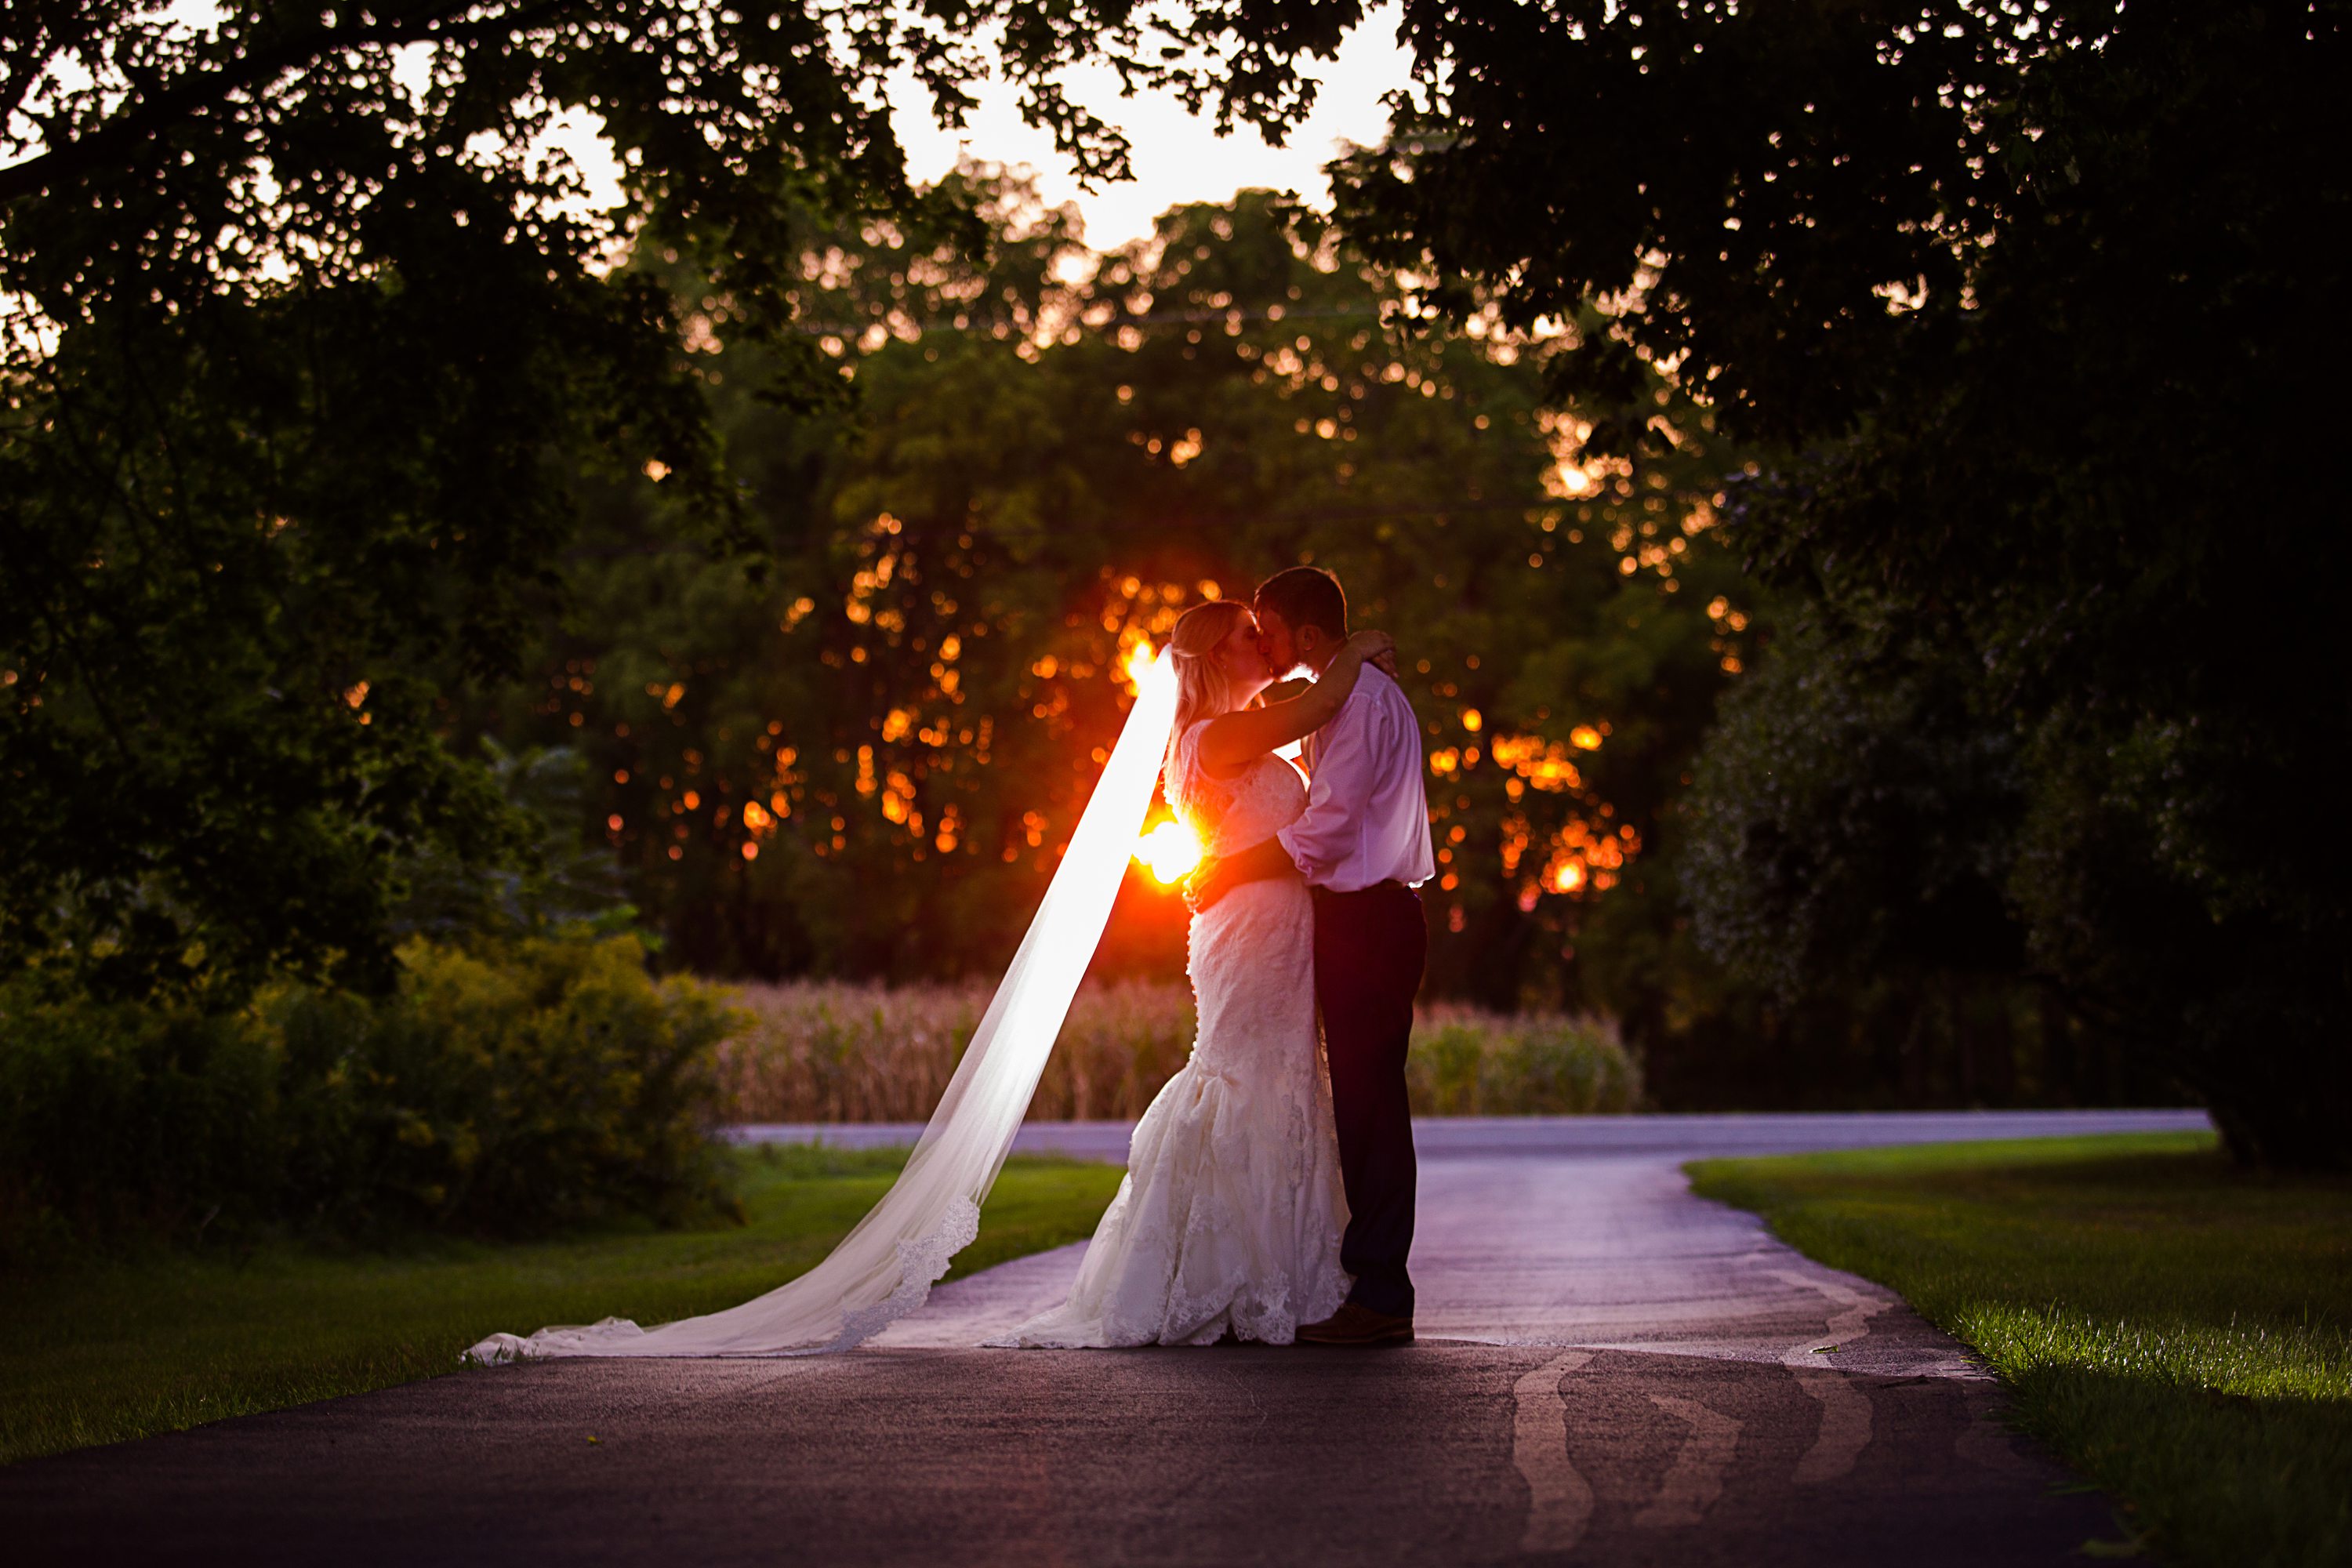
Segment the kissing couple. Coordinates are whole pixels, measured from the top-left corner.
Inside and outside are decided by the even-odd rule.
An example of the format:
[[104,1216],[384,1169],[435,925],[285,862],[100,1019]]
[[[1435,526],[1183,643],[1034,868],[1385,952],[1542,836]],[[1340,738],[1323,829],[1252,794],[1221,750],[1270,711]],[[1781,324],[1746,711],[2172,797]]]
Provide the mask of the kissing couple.
[[[1254,1341],[1368,1346],[1411,1342],[1415,1167],[1403,1068],[1427,940],[1416,887],[1433,874],[1418,721],[1389,668],[1392,640],[1379,631],[1349,635],[1341,585],[1329,573],[1302,565],[1275,574],[1248,604],[1213,600],[1185,612],[1146,678],[1030,927],[898,1182],[818,1267],[749,1302],[646,1330],[624,1318],[486,1338],[465,1353],[483,1365],[555,1357],[793,1356],[849,1350],[915,1310],[980,1226],[980,1207],[1003,1163],[1112,906],[1155,788],[1192,825],[1211,854],[1190,884],[1189,963],[1199,1023],[1191,1058],[1157,1096],[1133,1132],[1128,1173],[1089,1246],[1070,1298],[992,1344],[1074,1348]],[[1265,689],[1295,674],[1313,678],[1303,695],[1268,705]],[[1297,742],[1307,773],[1284,758]]]
[[[1212,600],[1179,619],[1171,642],[1179,693],[1160,783],[1170,805],[1194,826],[1209,854],[1190,885],[1189,970],[1199,1017],[1192,1054],[1141,1117],[1131,1142],[1128,1173],[1091,1241],[1069,1300],[994,1342],[1044,1348],[1213,1343],[1222,1339],[1360,1346],[1411,1342],[1414,1298],[1406,1261],[1412,1237],[1416,1175],[1405,1080],[1406,1053],[1428,939],[1416,887],[1433,874],[1419,721],[1382,661],[1394,646],[1383,632],[1348,633],[1344,592],[1330,573],[1300,565],[1267,579],[1250,604]],[[1303,695],[1265,705],[1262,692],[1296,674],[1314,678]],[[1307,778],[1277,753],[1298,742]]]

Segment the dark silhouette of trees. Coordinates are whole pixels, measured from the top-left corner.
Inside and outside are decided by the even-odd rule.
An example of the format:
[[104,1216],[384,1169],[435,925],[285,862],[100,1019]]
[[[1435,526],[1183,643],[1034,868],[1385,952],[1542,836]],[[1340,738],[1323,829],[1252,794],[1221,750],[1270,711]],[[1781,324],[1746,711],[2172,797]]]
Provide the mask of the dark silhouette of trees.
[[[1003,73],[1087,170],[1118,175],[1125,142],[1060,93],[1055,73],[1077,58],[1110,58],[1132,81],[1176,85],[1204,108],[1278,126],[1304,111],[1305,97],[1230,51],[1170,64],[1121,0],[1039,10],[992,0],[902,10],[869,0],[714,6],[673,0],[374,0],[367,6],[232,3],[205,29],[127,0],[11,7],[1,84],[0,326],[0,966],[31,963],[133,994],[164,984],[241,984],[278,967],[387,984],[386,921],[403,858],[430,851],[487,864],[526,837],[470,750],[441,743],[446,700],[515,672],[520,646],[556,593],[581,475],[658,471],[683,500],[671,521],[735,549],[747,544],[676,292],[645,271],[609,266],[617,249],[668,253],[726,301],[730,332],[766,342],[770,395],[803,405],[837,395],[838,381],[798,321],[803,242],[825,225],[877,220],[976,249],[989,238],[972,213],[908,184],[880,84],[909,68],[954,121],[982,72]],[[622,209],[588,212],[583,179],[544,134],[570,113],[596,116],[621,163]]]
[[[2347,189],[2330,92],[2347,68],[2340,5],[1523,5],[1469,1],[1406,9],[1425,89],[1388,147],[1356,154],[1341,169],[1338,222],[1368,256],[1433,277],[1425,303],[1443,315],[1496,301],[1517,321],[1608,307],[1580,349],[1550,360],[1557,394],[1621,411],[1596,437],[1630,451],[1649,441],[1636,374],[1662,362],[1735,439],[1780,453],[1726,509],[1761,574],[1808,605],[1813,634],[1781,655],[1811,669],[1757,696],[1750,731],[1781,723],[1825,746],[1852,732],[1815,701],[1822,690],[1948,690],[1954,744],[2006,760],[2006,804],[1979,813],[1980,771],[1927,767],[1949,797],[1926,815],[1966,840],[2021,937],[2016,968],[2184,1078],[2209,1104],[2242,1155],[2306,1164],[2352,1158],[2352,987],[2347,822],[2333,804],[2348,716],[2336,628],[2346,557],[2327,395],[2347,346],[2341,226]],[[1936,892],[1929,844],[1907,842],[1916,884],[1885,860],[1818,899],[1798,883],[1827,868],[1781,848],[1818,838],[1817,803],[1907,787],[1935,752],[1874,727],[1907,721],[1865,701],[1849,718],[1879,737],[1812,760],[1829,793],[1793,800],[1745,766],[1768,753],[1730,742],[1716,760],[1717,868],[1693,889],[1721,953],[1759,970],[1832,952],[1856,923],[1890,929]]]

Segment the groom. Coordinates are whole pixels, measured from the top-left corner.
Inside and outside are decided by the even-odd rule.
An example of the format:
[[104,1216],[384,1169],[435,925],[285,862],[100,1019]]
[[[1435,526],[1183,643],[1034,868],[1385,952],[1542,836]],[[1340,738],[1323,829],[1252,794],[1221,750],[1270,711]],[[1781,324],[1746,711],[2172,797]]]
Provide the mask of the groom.
[[[1316,989],[1329,1065],[1339,1156],[1350,1217],[1342,1243],[1342,1265],[1355,1279],[1350,1297],[1330,1319],[1297,1328],[1301,1342],[1357,1346],[1411,1342],[1414,1297],[1406,1264],[1413,1230],[1416,1171],[1404,1071],[1415,996],[1423,975],[1428,942],[1417,887],[1433,874],[1419,721],[1395,679],[1368,665],[1342,710],[1303,744],[1311,784],[1305,813],[1272,840],[1207,867],[1187,896],[1197,910],[1244,880],[1302,872],[1314,898]],[[1258,588],[1255,602],[1263,653],[1278,677],[1319,676],[1348,639],[1345,598],[1335,576],[1303,565],[1278,573]]]

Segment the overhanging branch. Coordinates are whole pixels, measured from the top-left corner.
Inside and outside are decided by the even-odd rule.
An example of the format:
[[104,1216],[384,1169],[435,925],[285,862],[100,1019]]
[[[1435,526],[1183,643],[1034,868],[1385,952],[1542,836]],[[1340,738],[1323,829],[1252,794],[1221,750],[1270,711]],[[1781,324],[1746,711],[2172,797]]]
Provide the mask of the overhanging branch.
[[331,52],[364,46],[433,42],[462,45],[542,24],[573,0],[545,0],[456,26],[446,25],[473,7],[476,0],[455,0],[424,15],[353,27],[320,26],[291,34],[223,68],[193,75],[135,105],[88,134],[0,171],[0,205],[69,184],[103,167],[129,167],[141,146],[241,92],[261,87]]

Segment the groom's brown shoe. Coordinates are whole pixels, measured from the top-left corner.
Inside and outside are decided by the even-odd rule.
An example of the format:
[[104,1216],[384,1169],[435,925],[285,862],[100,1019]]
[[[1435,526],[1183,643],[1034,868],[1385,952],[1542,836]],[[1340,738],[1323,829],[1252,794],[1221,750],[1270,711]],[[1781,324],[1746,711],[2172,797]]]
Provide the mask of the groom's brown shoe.
[[1353,1302],[1344,1303],[1329,1319],[1315,1323],[1301,1325],[1296,1331],[1296,1339],[1302,1343],[1331,1346],[1361,1347],[1412,1343],[1414,1336],[1412,1317],[1382,1313]]

